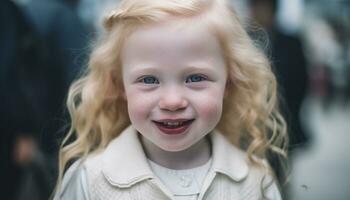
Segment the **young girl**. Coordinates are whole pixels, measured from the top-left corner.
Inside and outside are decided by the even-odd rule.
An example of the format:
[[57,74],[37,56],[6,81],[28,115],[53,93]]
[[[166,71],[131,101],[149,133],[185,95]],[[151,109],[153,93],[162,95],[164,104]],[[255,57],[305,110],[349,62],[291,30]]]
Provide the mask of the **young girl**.
[[[60,173],[55,199],[192,199],[282,199],[272,172],[266,160],[266,153],[285,156],[285,125],[276,107],[276,83],[268,62],[262,53],[255,48],[228,2],[223,0],[125,0],[105,18],[105,35],[92,54],[87,74],[76,82],[71,88],[68,103],[72,119],[71,131],[64,142],[73,134],[77,137],[73,142],[63,147],[60,153]],[[66,172],[62,181],[63,171],[71,160],[77,160]]]

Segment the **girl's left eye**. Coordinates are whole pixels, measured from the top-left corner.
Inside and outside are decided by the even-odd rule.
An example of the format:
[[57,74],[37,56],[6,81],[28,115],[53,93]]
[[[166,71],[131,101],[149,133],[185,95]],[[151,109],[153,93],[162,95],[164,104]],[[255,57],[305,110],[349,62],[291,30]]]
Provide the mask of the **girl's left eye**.
[[206,80],[206,78],[204,76],[196,74],[197,75],[191,75],[186,78],[186,83],[195,82],[200,82]]

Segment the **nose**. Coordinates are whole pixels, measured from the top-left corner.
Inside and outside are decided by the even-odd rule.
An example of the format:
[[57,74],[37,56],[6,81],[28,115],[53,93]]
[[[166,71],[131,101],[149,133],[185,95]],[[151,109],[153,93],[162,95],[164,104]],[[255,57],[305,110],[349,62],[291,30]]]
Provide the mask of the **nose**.
[[168,88],[166,91],[162,92],[162,94],[159,103],[159,108],[163,110],[172,111],[176,111],[185,109],[188,105],[188,101],[185,97],[182,91],[178,89],[172,89]]

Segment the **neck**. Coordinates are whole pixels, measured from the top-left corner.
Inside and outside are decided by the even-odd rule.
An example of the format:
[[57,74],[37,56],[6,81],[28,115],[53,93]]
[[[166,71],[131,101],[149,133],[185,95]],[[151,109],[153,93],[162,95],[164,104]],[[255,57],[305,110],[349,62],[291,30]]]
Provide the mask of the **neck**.
[[211,147],[210,143],[209,138],[205,137],[195,144],[187,149],[182,151],[176,152],[172,152],[166,151],[158,147],[152,143],[148,140],[141,136],[141,141],[147,157],[154,162],[164,167],[177,170],[194,168],[205,164],[210,159],[211,153]]

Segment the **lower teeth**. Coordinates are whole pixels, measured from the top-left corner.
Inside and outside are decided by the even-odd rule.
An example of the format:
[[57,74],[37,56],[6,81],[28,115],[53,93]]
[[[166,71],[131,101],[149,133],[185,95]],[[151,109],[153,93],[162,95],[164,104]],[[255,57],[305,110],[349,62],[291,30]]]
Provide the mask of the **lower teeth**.
[[177,128],[183,126],[181,125],[165,125],[165,127],[170,128]]
[[178,128],[184,126],[192,121],[187,121],[185,122],[179,123],[175,125],[176,124],[169,124],[158,122],[156,123],[159,125],[166,128],[173,129]]

